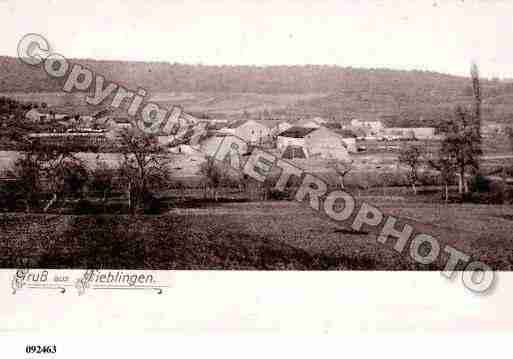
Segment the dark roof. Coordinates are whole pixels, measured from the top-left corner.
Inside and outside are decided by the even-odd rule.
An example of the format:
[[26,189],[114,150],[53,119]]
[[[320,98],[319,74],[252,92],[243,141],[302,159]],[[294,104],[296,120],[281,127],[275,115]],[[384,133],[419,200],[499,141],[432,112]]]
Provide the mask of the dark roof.
[[210,130],[219,130],[228,126],[227,122],[212,122],[208,121],[207,124],[207,128]]
[[245,119],[241,120],[236,120],[232,122],[227,126],[232,129],[237,128],[242,125],[248,121],[249,121],[248,119]]
[[256,119],[244,119],[240,120],[237,120],[231,123],[230,122],[229,128],[236,128],[240,126],[249,121],[252,121],[259,124],[271,129],[277,126],[281,123],[286,121],[281,120],[267,119],[262,120]]
[[296,126],[294,126],[280,133],[279,136],[285,137],[296,138],[303,138],[310,133],[318,129],[314,128],[308,128]]
[[95,119],[99,119],[108,115],[112,112],[109,111],[109,109],[104,109],[97,111],[91,115]]
[[323,124],[323,127],[325,127],[332,130],[340,130],[342,127],[340,123],[332,122],[328,123]]
[[345,138],[354,138],[358,137],[354,132],[348,129],[341,129],[332,131],[344,137]]
[[119,124],[126,124],[131,123],[133,122],[129,119],[131,118],[125,117],[117,117],[113,118],[114,121]]

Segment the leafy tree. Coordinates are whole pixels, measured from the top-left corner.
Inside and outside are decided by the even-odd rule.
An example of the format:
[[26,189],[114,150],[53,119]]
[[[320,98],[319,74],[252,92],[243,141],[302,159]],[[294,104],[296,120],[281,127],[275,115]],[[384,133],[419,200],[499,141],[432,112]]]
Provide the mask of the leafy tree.
[[465,178],[469,174],[475,175],[479,170],[479,158],[482,154],[481,121],[481,109],[482,97],[478,66],[472,63],[471,70],[471,74],[473,94],[473,101],[471,110],[458,106],[452,119],[443,124],[442,129],[445,136],[440,149],[440,163],[445,174],[450,174],[454,172],[459,176],[458,189],[460,194],[465,194],[468,190],[468,183]]
[[445,172],[455,172],[459,178],[459,193],[464,195],[468,190],[468,186],[466,180],[466,175],[478,173],[479,167],[479,158],[482,154],[480,133],[477,129],[474,115],[461,107],[456,108],[455,117],[446,123],[444,131],[445,138],[442,142],[439,155],[442,164],[446,167]]

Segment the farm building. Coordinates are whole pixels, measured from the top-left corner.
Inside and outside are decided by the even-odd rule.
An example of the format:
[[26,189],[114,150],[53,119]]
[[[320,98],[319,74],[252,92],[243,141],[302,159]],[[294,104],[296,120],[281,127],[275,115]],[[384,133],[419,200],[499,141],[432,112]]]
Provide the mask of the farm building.
[[272,141],[272,137],[273,127],[276,126],[276,121],[258,120],[244,120],[236,121],[229,126],[229,128],[233,129],[233,134],[236,136],[241,138],[250,144],[255,145],[262,145],[270,143]]
[[306,159],[307,157],[306,151],[304,147],[302,146],[292,145],[288,145],[284,150],[281,156],[281,158],[293,160],[291,159]]
[[343,129],[342,124],[338,122],[329,122],[324,124],[323,123],[323,127],[327,128],[331,130],[339,130]]
[[502,134],[505,130],[505,126],[503,124],[497,123],[488,122],[481,125],[481,134],[486,137],[492,137],[496,135]]
[[207,130],[210,131],[222,131],[227,129],[230,130],[234,130],[227,127],[229,127],[229,123],[228,121],[224,121],[217,120],[213,121],[206,121],[207,125]]
[[292,146],[292,148],[303,147],[307,158],[313,156],[319,156],[322,158],[327,158],[332,157],[343,160],[349,158],[349,152],[356,152],[356,142],[354,137],[345,137],[346,133],[339,133],[323,127],[318,129],[313,128],[293,127],[279,134],[277,141],[277,148],[283,155],[288,148]]
[[425,139],[431,139],[435,137],[435,128],[433,127],[414,127],[416,128],[412,128],[415,138],[420,140]]
[[280,121],[277,125],[273,127],[273,132],[276,136],[277,135],[293,127],[293,125],[288,122],[284,121]]
[[384,128],[383,134],[386,139],[407,139],[405,140],[413,139],[417,139],[421,140],[426,139],[435,139],[435,128],[431,127],[412,127],[410,128]]
[[44,114],[38,111],[37,109],[33,108],[25,113],[25,118],[30,121],[35,123],[36,122],[44,121],[46,118],[47,114]]
[[118,131],[122,129],[128,129],[132,128],[132,123],[129,118],[106,118],[102,125],[106,128],[112,131]]
[[25,118],[30,121],[35,123],[40,122],[42,122],[50,120],[65,120],[71,118],[71,116],[70,115],[62,114],[57,114],[52,111],[44,110],[33,108],[25,113]]
[[[199,150],[204,154],[208,156],[214,156],[218,150],[221,145],[222,141],[230,135],[211,135],[204,138],[200,143]],[[242,147],[244,148],[239,149],[239,154],[246,154],[249,150],[247,146]]]
[[383,132],[383,137],[388,140],[413,140],[415,137],[414,133],[412,129],[413,128],[386,128]]
[[317,128],[319,128],[323,125],[324,121],[322,119],[316,118],[312,118],[314,119],[301,119],[292,124],[295,126],[293,127]]
[[366,136],[377,136],[383,131],[384,127],[384,126],[382,122],[378,120],[379,121],[372,120],[372,121],[356,119],[352,119],[350,123],[350,126],[356,128],[361,128],[366,134]]
[[173,142],[174,141],[174,137],[173,136],[165,135],[161,135],[157,134],[156,137],[157,144],[160,146],[166,147],[170,146]]
[[[309,156],[309,157],[316,156],[323,158],[334,158],[338,160],[349,160],[349,148],[343,135],[334,131],[324,128],[320,128],[310,133],[305,136],[305,147]],[[356,152],[356,145],[353,137],[349,141],[354,148],[354,152]]]
[[108,139],[105,133],[71,133],[32,133],[27,136],[30,141],[39,145],[47,146],[68,147],[66,146],[95,147],[106,144],[108,143]]
[[[195,124],[188,124],[180,129],[175,133],[171,132],[166,132],[166,128],[161,128],[158,132],[153,135],[156,139],[158,145],[169,148],[183,145],[187,144],[193,147],[198,147],[194,150],[199,151],[201,139],[208,135],[207,126],[208,124],[204,122],[199,122]],[[213,134],[211,130],[210,135]]]
[[342,136],[342,138],[347,147],[347,149],[350,153],[354,153],[358,152],[357,149],[356,141],[357,135],[352,131],[347,129],[344,129],[340,130],[332,130],[332,132],[334,132]]
[[289,146],[298,146],[305,147],[305,136],[312,132],[316,130],[315,128],[308,128],[302,127],[294,126],[280,133],[277,138],[277,147],[279,151],[283,151]]

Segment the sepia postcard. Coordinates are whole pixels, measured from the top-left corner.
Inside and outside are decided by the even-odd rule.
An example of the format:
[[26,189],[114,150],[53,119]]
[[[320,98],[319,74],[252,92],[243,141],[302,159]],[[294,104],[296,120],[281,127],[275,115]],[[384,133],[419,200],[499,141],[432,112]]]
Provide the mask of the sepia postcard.
[[[448,0],[389,1],[225,0],[199,1],[28,1],[0,0],[0,217],[0,329],[4,334],[129,333],[294,332],[311,333],[510,331],[513,327],[511,311],[513,252],[513,5],[510,1]],[[17,349],[25,357],[60,357],[60,346],[50,339],[46,342],[26,341]]]

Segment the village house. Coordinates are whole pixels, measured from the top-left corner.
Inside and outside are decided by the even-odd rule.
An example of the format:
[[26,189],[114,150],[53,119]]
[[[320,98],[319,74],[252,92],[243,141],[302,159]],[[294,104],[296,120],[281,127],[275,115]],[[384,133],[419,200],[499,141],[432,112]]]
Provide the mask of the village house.
[[342,130],[332,130],[337,134],[339,134],[346,145],[347,149],[349,153],[358,153],[356,139],[357,141],[357,136],[353,131],[345,129],[340,129]]
[[309,157],[314,157],[319,156],[320,158],[327,159],[332,158],[343,161],[349,161],[349,147],[347,142],[351,144],[351,148],[352,152],[356,152],[356,144],[354,138],[344,138],[343,134],[324,128],[320,128],[310,133],[305,136],[305,147]]
[[292,124],[296,127],[315,128],[319,128],[326,122],[319,118],[315,118],[311,119],[300,119]]
[[305,137],[310,133],[316,130],[316,128],[308,128],[302,127],[294,126],[282,132],[278,135],[276,144],[277,148],[280,152],[286,151],[285,150],[288,146],[305,147]]
[[[208,135],[200,141],[199,151],[208,156],[214,156],[219,149],[220,146],[225,137],[230,135],[211,134]],[[240,151],[239,155],[245,155],[249,150],[245,142],[239,150]]]
[[345,137],[343,133],[339,133],[323,127],[318,129],[299,127],[295,126],[279,134],[277,141],[277,147],[283,156],[290,152],[294,153],[298,152],[297,148],[303,148],[306,158],[317,156],[323,158],[335,158],[341,160],[347,160],[349,157],[349,152],[357,152],[355,137]]
[[38,109],[33,108],[31,109],[25,113],[25,118],[30,121],[34,123],[41,122],[45,120],[47,115],[42,113],[38,111]]
[[306,149],[302,146],[292,145],[288,145],[283,151],[280,158],[292,160],[297,159],[307,159],[308,157],[306,151]]
[[382,121],[376,120],[369,121],[369,120],[352,119],[350,123],[350,127],[358,128],[362,129],[365,133],[367,138],[368,137],[375,137],[381,135],[385,126],[383,125]]
[[251,119],[249,120],[242,120],[236,121],[230,124],[229,128],[233,130],[233,135],[234,135],[244,140],[249,144],[254,145],[267,145],[272,143],[273,139],[273,128],[277,125],[276,121],[262,120],[255,120]]
[[132,123],[129,118],[124,118],[116,117],[114,118],[110,117],[105,119],[105,120],[102,124],[105,128],[111,131],[118,131],[124,129],[128,129],[132,128]]
[[207,131],[213,131],[211,132],[228,130],[232,130],[234,129],[229,129],[229,122],[225,120],[225,121],[218,120],[212,121],[214,120],[211,120],[207,121],[203,121],[206,123],[207,127]]
[[92,147],[96,147],[104,145],[108,143],[108,137],[103,133],[81,133],[76,132],[72,133],[30,133],[27,137],[30,141],[39,145],[65,147],[73,146]]
[[493,137],[497,135],[499,135],[503,133],[505,129],[505,127],[503,124],[491,122],[486,122],[488,123],[483,123],[481,126],[481,132],[482,136],[487,137]]
[[273,127],[273,134],[277,136],[279,134],[293,127],[293,125],[286,121],[279,121],[278,124]]
[[434,127],[414,127],[412,129],[414,133],[415,138],[419,140],[430,139],[434,139],[436,130]]
[[38,123],[53,120],[65,120],[71,118],[71,116],[66,114],[57,114],[52,111],[33,108],[25,113],[24,117],[29,121],[34,123]]
[[414,132],[413,132],[412,128],[397,128],[393,127],[395,128],[387,128],[383,130],[382,137],[386,140],[392,141],[395,140],[414,140],[415,138]]
[[400,128],[395,127],[393,128],[385,128],[383,132],[383,138],[390,140],[420,140],[435,139],[436,137],[435,135],[436,129],[432,127],[422,127]]

